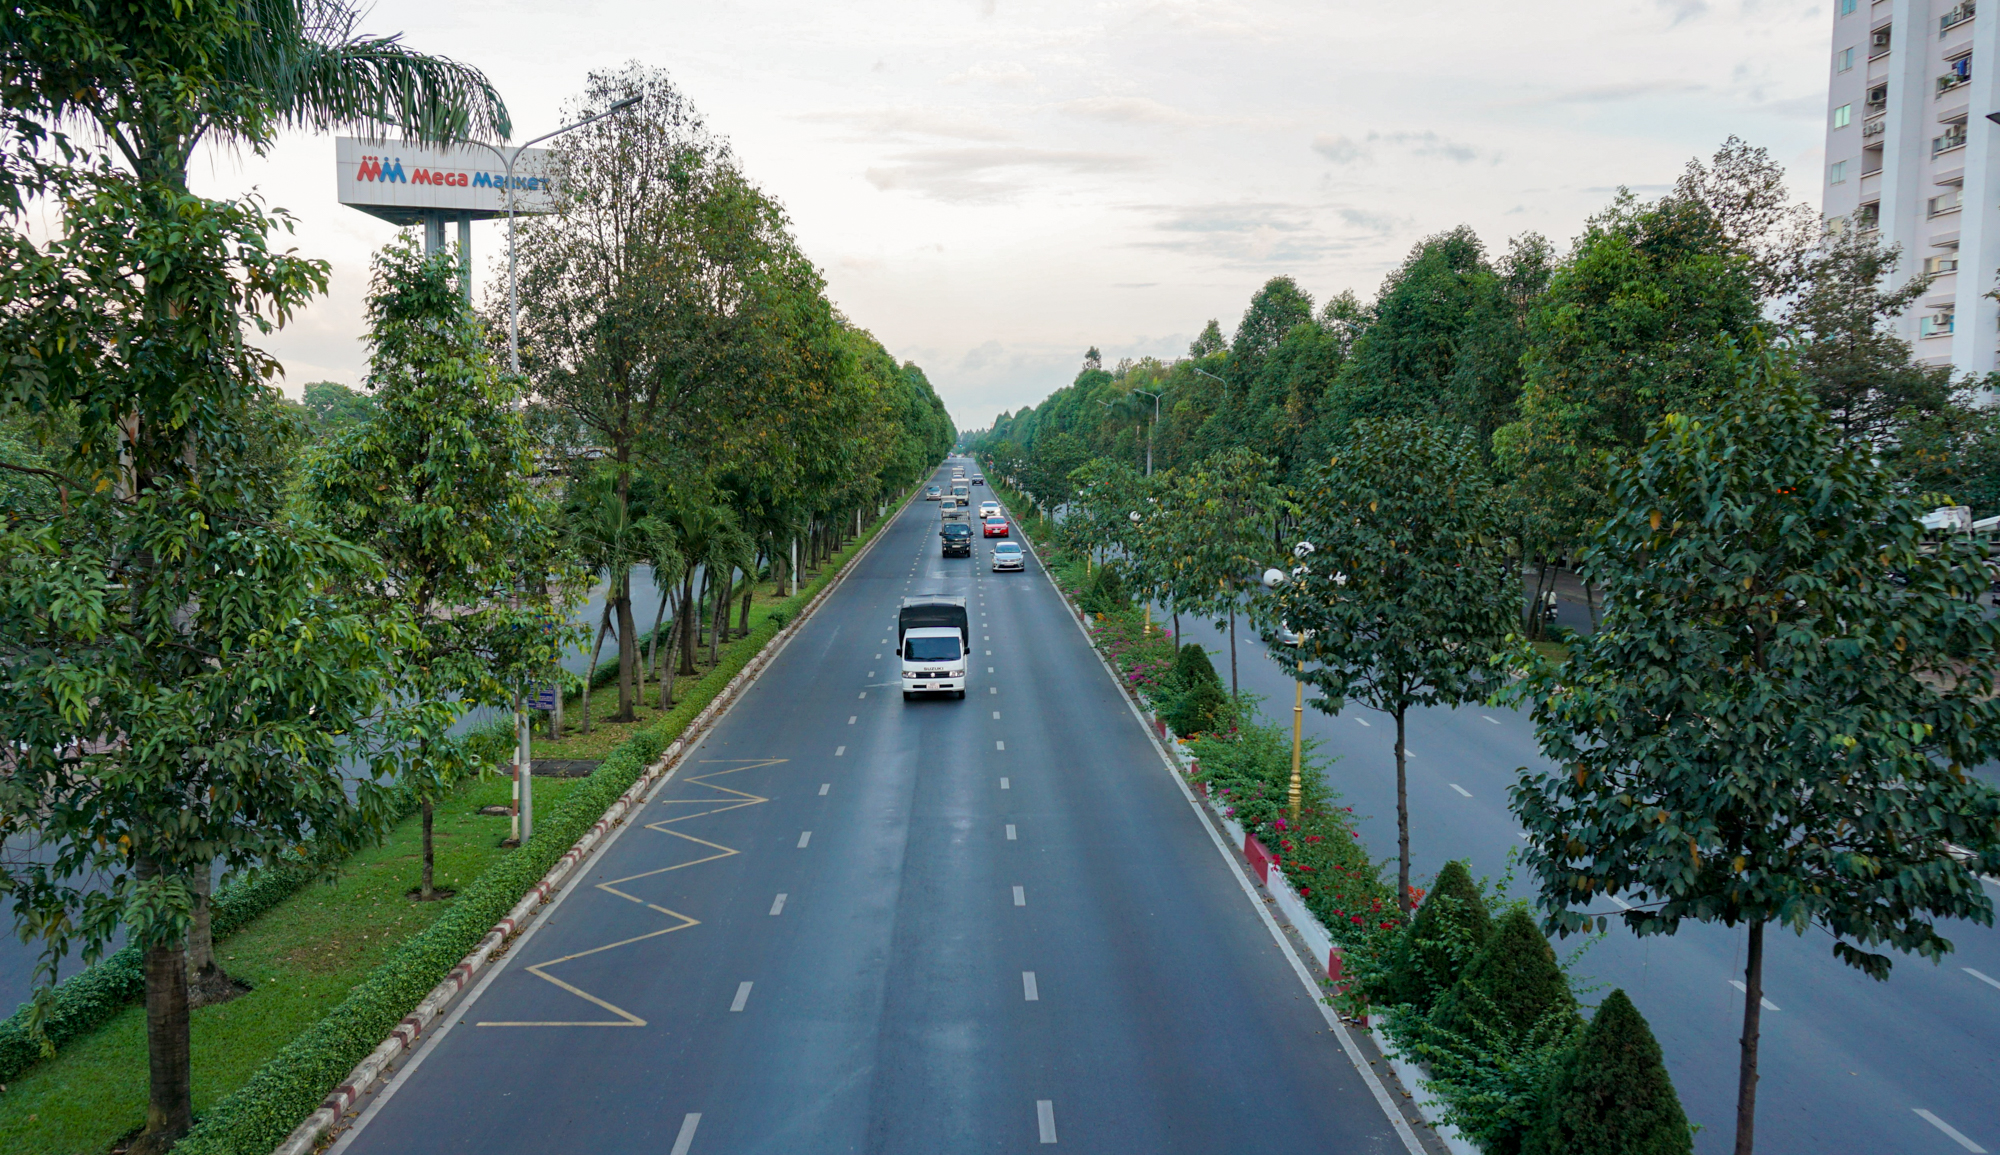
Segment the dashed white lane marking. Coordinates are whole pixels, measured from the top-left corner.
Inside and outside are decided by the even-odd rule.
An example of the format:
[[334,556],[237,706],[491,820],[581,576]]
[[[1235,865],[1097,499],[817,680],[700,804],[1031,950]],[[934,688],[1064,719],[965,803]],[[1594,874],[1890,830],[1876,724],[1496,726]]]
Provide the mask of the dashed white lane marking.
[[1485,715],[1481,715],[1482,719],[1494,725],[1500,725],[1499,721],[1489,716]]
[[1026,905],[1025,890],[1023,886],[1017,885],[1012,887],[1014,905],[1018,907],[1023,907]]
[[1010,789],[1010,779],[1007,777],[1002,777],[999,779],[1000,785],[1000,789],[1005,790]]
[[802,832],[797,843],[797,848],[807,848],[812,832],[808,830]]
[[990,674],[995,672],[994,667],[989,666],[986,671]]
[[992,656],[992,652],[990,649],[985,651],[985,656]]
[[1448,785],[1462,796],[1468,798],[1472,797],[1471,793],[1455,783],[1448,783]]
[[1048,1100],[1037,1100],[1036,1110],[1040,1144],[1056,1144],[1057,1140],[1052,1101]]
[[1517,837],[1524,841],[1529,839],[1528,833],[1517,831]]
[[1965,966],[1962,970],[1983,982],[2000,990],[2000,981],[1993,978],[1975,969]]
[[787,894],[783,892],[779,892],[776,896],[768,914],[772,916],[780,915],[785,905],[787,898]]
[[876,675],[876,671],[872,670],[868,672],[867,676],[871,678]]
[[1022,971],[1022,978],[1024,993],[1024,1001],[1039,1001],[1038,987],[1035,972],[1029,971]]
[[1927,1110],[1914,1107],[1913,1112],[1937,1128],[1967,1151],[1980,1155],[1985,1155],[1987,1149],[1972,1140]]
[[1005,751],[1004,741],[996,740],[995,745],[996,750],[1001,751]]
[[1017,840],[1016,833],[1016,826],[1012,824],[1008,824],[1005,828],[1005,835],[1007,840]]
[[[1764,1010],[1779,1011],[1779,1007],[1768,999],[1760,996],[1760,1005]],[[1747,986],[1742,980],[1730,979],[1729,984],[1741,993],[1747,994]]]
[[1615,894],[1608,894],[1605,896],[1622,910],[1631,910],[1633,905]]
[[688,1155],[699,1123],[702,1117],[701,1113],[688,1113],[684,1119],[669,1155]]
[[1370,727],[1371,725],[1367,720],[1355,715],[1354,720],[1365,727]]
[[830,787],[830,783],[823,783],[820,788],[819,793],[820,796],[825,796],[829,793]]
[[858,697],[861,699],[865,699],[866,695],[866,691],[864,690],[859,693]]
[[992,718],[995,720],[999,720],[1000,716],[1000,712],[996,710],[992,712]]
[[[997,686],[993,687],[989,687],[989,694],[997,695]],[[989,674],[993,669],[989,666]]]
[[982,635],[982,641],[990,641],[990,635]]
[[847,724],[852,725],[856,723],[858,716],[850,716],[848,720]]
[[844,756],[844,745],[840,745],[836,747],[835,756]]
[[745,1008],[753,986],[753,982],[746,981],[739,983],[733,1002],[730,1007],[731,1012],[740,1012]]

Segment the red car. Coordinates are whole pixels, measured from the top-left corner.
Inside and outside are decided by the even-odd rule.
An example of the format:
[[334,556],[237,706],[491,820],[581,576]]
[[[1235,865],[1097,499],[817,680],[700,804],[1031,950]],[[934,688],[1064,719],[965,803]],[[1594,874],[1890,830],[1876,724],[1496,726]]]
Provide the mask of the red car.
[[1010,537],[1008,522],[1003,517],[991,517],[984,520],[984,536],[989,538],[996,537]]

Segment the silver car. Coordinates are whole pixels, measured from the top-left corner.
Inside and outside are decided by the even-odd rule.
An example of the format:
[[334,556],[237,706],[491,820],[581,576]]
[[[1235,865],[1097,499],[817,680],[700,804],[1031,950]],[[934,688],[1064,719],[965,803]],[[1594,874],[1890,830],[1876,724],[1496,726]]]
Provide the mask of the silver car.
[[993,571],[1024,571],[1024,551],[1018,543],[1010,541],[999,541],[993,547],[991,567]]

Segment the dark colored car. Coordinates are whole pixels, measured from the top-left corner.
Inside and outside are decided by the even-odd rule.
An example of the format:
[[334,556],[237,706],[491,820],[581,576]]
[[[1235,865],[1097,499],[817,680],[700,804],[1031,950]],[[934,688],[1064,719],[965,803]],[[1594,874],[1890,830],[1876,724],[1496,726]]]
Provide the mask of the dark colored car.
[[942,557],[970,557],[972,553],[972,533],[970,525],[963,522],[951,522],[944,524],[939,534],[942,540]]

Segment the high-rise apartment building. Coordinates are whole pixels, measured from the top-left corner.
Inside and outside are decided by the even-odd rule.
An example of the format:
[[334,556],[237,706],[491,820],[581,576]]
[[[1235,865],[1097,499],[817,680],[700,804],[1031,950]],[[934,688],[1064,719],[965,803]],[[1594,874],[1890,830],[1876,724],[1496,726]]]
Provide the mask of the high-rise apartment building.
[[2000,0],[1987,0],[1996,10],[1978,19],[1974,0],[1834,0],[1823,212],[1832,227],[1877,230],[1882,240],[1901,249],[1900,278],[1923,271],[1937,275],[1917,305],[1898,322],[1920,361],[1982,376],[1996,368],[1996,345],[2000,345],[2000,302],[1988,297],[2000,272],[2000,127],[1985,117],[2000,107],[1994,88],[1994,66],[2000,62]]

